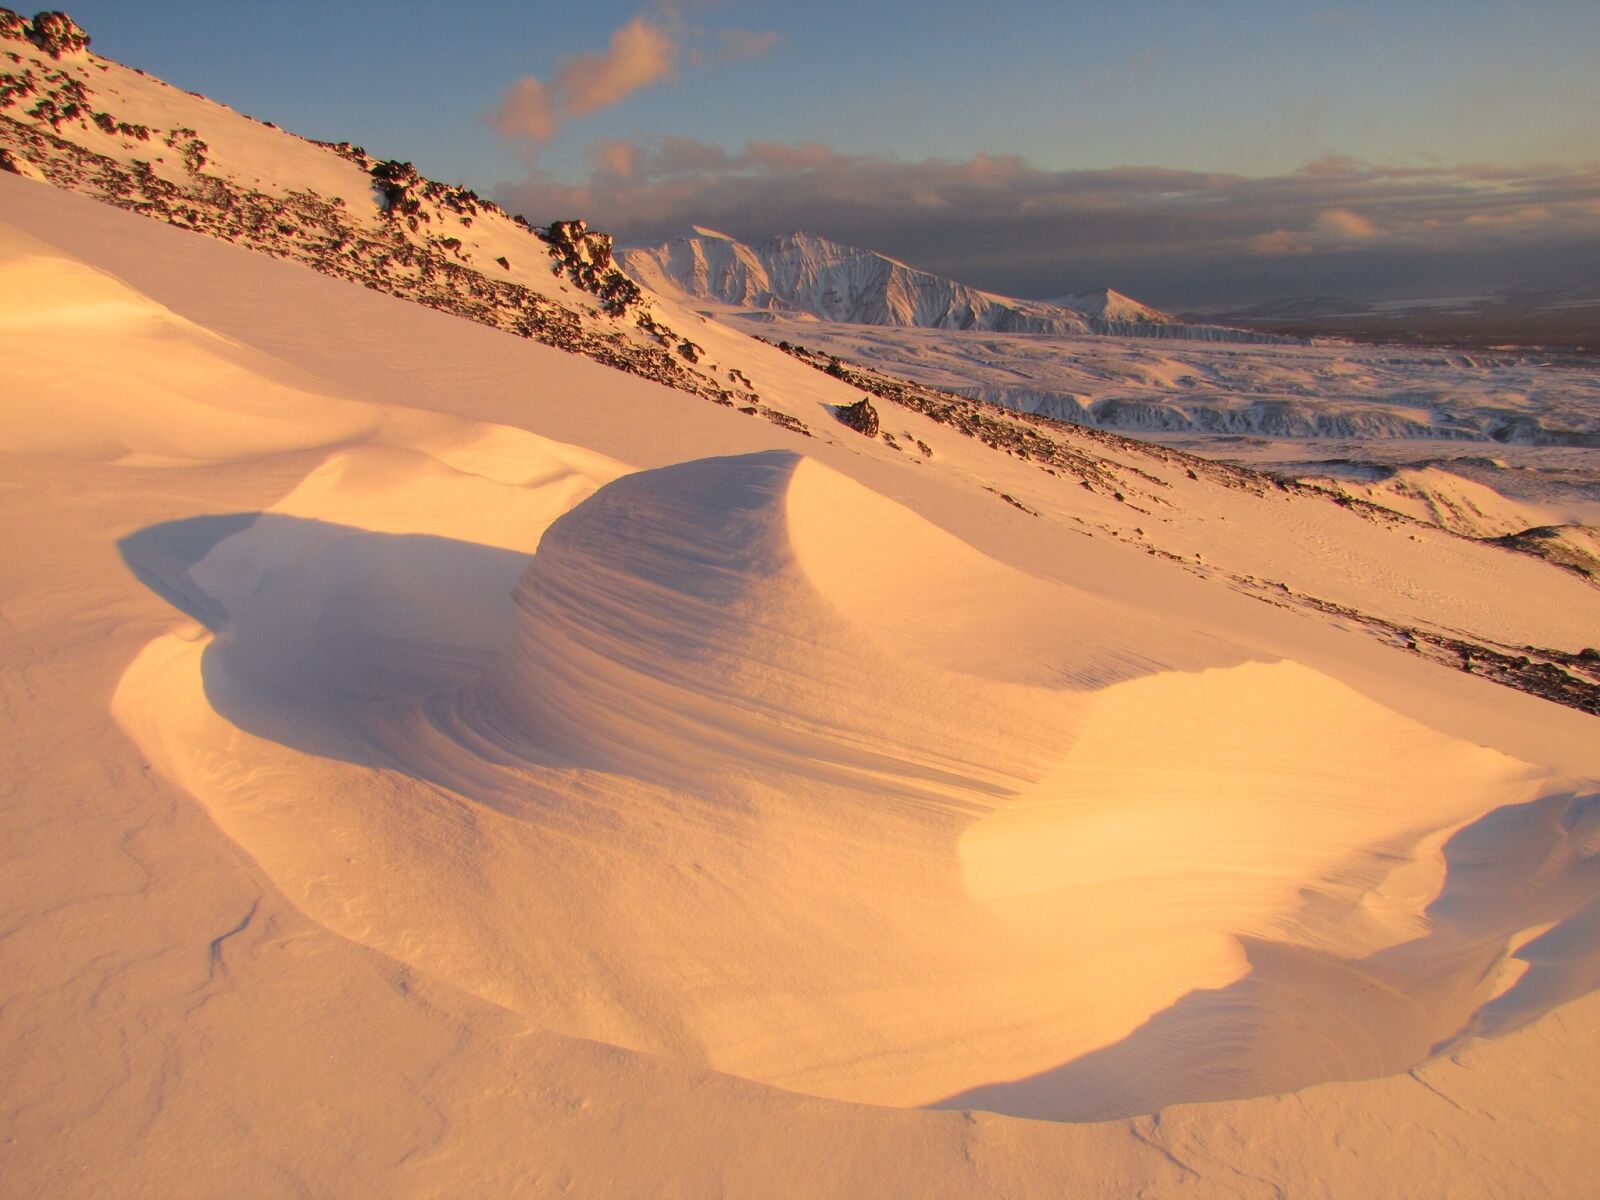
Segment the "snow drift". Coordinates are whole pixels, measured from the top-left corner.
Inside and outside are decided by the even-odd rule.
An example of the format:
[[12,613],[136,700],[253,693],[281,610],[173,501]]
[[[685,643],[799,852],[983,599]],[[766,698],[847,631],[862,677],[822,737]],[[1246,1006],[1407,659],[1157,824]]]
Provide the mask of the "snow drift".
[[[148,755],[203,800],[226,829],[328,927],[558,1029],[825,1096],[905,1106],[958,1101],[1039,1117],[1106,1118],[1184,1100],[1228,1098],[1404,1069],[1493,1021],[1490,1004],[1530,1013],[1589,969],[1592,946],[1523,993],[1511,954],[1546,927],[1586,919],[1599,885],[1570,853],[1521,908],[1502,913],[1453,883],[1447,842],[1464,826],[1545,796],[1575,815],[1551,834],[1556,848],[1587,837],[1588,808],[1535,768],[1405,719],[1306,667],[1258,662],[1225,642],[1177,636],[1112,605],[1004,567],[860,485],[791,452],[762,452],[623,475],[552,521],[557,493],[542,486],[544,531],[532,559],[483,546],[371,534],[291,515],[356,503],[383,474],[350,458],[207,550],[171,587],[201,589],[220,616],[214,636],[158,639],[123,679],[115,708]],[[300,761],[310,789],[274,800],[264,783]],[[1442,932],[1433,913],[1447,901],[1473,912]]]

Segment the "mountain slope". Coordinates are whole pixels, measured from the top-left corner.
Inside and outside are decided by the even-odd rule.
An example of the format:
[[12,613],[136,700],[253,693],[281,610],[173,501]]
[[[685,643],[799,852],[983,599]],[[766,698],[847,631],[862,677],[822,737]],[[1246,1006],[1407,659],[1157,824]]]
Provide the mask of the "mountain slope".
[[1082,301],[1086,309],[1053,301],[1022,300],[982,291],[909,266],[887,256],[802,232],[776,237],[755,248],[716,231],[695,227],[684,235],[650,247],[623,248],[616,253],[624,271],[655,293],[681,296],[686,303],[710,301],[735,307],[851,324],[1056,335],[1097,334],[1248,341],[1281,341],[1273,336],[1188,324],[1109,290],[1066,299]]
[[786,420],[765,405],[736,367],[730,369],[668,322],[699,327],[704,322],[640,292],[612,263],[610,237],[590,231],[582,221],[557,221],[538,229],[469,190],[424,179],[410,163],[377,160],[349,143],[314,143],[86,52],[81,41],[46,50],[20,32],[28,27],[15,16],[0,32],[7,55],[0,63],[0,169],[87,194],[154,219],[310,265],[320,271],[568,350],[767,419]]
[[[1591,811],[1566,783],[1600,771],[1587,716],[1440,666],[1302,603],[1314,592],[1530,639],[1563,640],[1593,628],[1591,589],[1546,565],[1109,436],[1022,424],[935,392],[890,399],[886,381],[752,346],[772,398],[810,417],[869,386],[900,449],[836,425],[811,439],[565,352],[23,180],[0,178],[0,293],[41,298],[0,313],[9,381],[3,693],[21,761],[4,795],[4,1055],[20,1128],[7,1176],[25,1194],[162,1193],[181,1163],[187,1195],[422,1195],[539,1191],[552,1169],[585,1194],[842,1194],[1045,1195],[1087,1169],[1131,1194],[1229,1196],[1243,1165],[1290,1191],[1378,1192],[1412,1168],[1383,1151],[1400,1121],[1426,1151],[1430,1181],[1520,1180],[1557,1195],[1589,1149],[1570,1108],[1596,1102],[1590,999],[1517,1031],[1584,983]],[[229,416],[253,404],[286,420],[254,426]]]

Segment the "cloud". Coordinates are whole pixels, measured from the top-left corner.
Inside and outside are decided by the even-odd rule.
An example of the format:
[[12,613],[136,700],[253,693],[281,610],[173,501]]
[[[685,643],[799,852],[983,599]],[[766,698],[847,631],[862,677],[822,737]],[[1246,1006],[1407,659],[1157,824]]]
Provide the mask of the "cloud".
[[530,76],[520,79],[507,90],[489,117],[494,129],[506,138],[520,138],[535,142],[543,142],[553,136],[557,123],[557,115],[549,92],[539,80]]
[[640,89],[673,77],[678,51],[677,43],[663,30],[637,17],[613,32],[607,51],[602,54],[579,54],[567,59],[556,72],[555,86],[563,101],[563,108],[569,116],[581,116],[615,104]]
[[740,29],[724,29],[717,34],[721,61],[730,63],[742,61],[765,54],[779,42],[780,35],[772,31],[757,32]]
[[692,223],[715,227],[752,241],[804,228],[991,289],[1016,295],[1046,296],[1112,284],[1155,303],[1206,303],[1224,285],[1255,297],[1326,290],[1413,295],[1464,285],[1489,272],[1551,271],[1600,274],[1600,166],[1511,168],[1500,164],[1396,166],[1329,157],[1269,178],[1132,165],[1102,170],[1046,170],[1010,154],[916,161],[845,153],[819,142],[751,141],[738,150],[679,137],[638,140],[591,151],[592,175],[576,182],[540,172],[498,189],[498,198],[537,221],[579,215],[631,242],[671,236]]
[[1377,229],[1370,220],[1347,209],[1329,209],[1322,212],[1317,216],[1315,225],[1318,232],[1335,238],[1348,239],[1367,239],[1376,235]]
[[621,179],[630,178],[636,174],[640,163],[640,150],[636,143],[620,139],[601,139],[591,143],[587,148],[587,154],[593,170],[598,175]]
[[1258,255],[1275,256],[1310,252],[1312,248],[1307,240],[1289,231],[1280,229],[1252,236],[1245,244],[1249,252]]
[[[614,30],[604,53],[578,53],[560,61],[549,85],[532,76],[523,76],[510,86],[487,115],[491,127],[502,136],[535,147],[551,139],[563,123],[617,104],[639,90],[674,79],[683,49],[684,25],[674,17],[670,22],[677,33],[640,15]],[[692,65],[703,66],[709,61],[732,63],[767,52],[779,39],[776,33],[723,28],[715,33],[717,52],[709,55],[697,45],[687,55]],[[614,174],[619,151],[612,150],[612,161],[604,164],[590,154],[598,169]],[[686,36],[702,39],[707,35],[691,29]]]

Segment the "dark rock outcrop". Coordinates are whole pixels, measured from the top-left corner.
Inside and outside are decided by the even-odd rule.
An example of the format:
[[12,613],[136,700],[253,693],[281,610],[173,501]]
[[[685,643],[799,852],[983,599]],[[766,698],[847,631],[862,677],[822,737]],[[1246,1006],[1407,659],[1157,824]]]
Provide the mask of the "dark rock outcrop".
[[59,59],[67,54],[79,53],[89,46],[90,39],[86,32],[63,11],[45,11],[36,15],[31,24],[31,41],[54,58]]
[[0,147],[0,170],[9,173],[29,178],[40,179],[42,175],[27,160],[19,157],[8,148]]
[[64,12],[52,10],[40,12],[30,21],[10,9],[0,7],[0,38],[29,41],[55,59],[83,51],[90,44],[90,38],[84,30]]
[[864,397],[853,405],[834,407],[834,415],[841,423],[869,437],[875,437],[879,434],[880,424],[878,413],[868,398]]
[[614,317],[623,316],[642,299],[641,289],[616,266],[612,255],[613,243],[611,236],[591,230],[582,219],[553,221],[548,227],[536,231],[546,242],[555,261],[554,273],[565,276],[582,289],[600,297],[604,312]]

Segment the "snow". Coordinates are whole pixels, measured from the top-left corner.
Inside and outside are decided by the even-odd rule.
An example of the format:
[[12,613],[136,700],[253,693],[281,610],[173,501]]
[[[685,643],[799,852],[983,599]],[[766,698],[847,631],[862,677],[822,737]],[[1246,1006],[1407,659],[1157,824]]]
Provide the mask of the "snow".
[[[832,420],[859,390],[660,295],[649,303],[814,437],[543,345],[16,177],[0,177],[0,350],[6,361],[0,706],[10,727],[0,880],[9,1185],[20,1194],[310,1194],[1055,1195],[1074,1184],[1111,1195],[1374,1194],[1583,1194],[1592,1173],[1587,1113],[1600,1098],[1594,939],[1597,718],[1406,650],[1378,619],[1426,635],[1571,651],[1594,644],[1600,589],[1537,557],[1113,438],[1056,431],[1086,465],[1082,479],[994,449],[927,415],[881,401],[882,427],[916,455]],[[1479,367],[1311,348],[1183,346],[1099,338],[1087,362],[1104,388],[1165,395],[1205,367],[1323,404],[1398,377],[1447,389]],[[344,160],[149,82],[170,118],[199,128],[221,164],[283,180]],[[910,347],[929,371],[1031,369],[1023,344],[1061,361],[1071,341],[811,324],[842,349]],[[1502,521],[1561,514],[1429,476],[1394,476]],[[1529,371],[1522,412],[1588,386]],[[121,67],[104,86],[143,95]]]
[[629,274],[652,291],[691,306],[708,300],[735,308],[875,326],[1065,334],[1092,332],[1249,341],[1261,336],[1207,326],[1191,326],[1109,290],[1065,299],[1084,303],[1022,300],[986,292],[921,271],[880,253],[846,246],[818,235],[798,231],[753,247],[720,233],[694,228],[686,235],[652,247],[623,248],[617,259]]
[[1055,297],[1046,302],[1112,321],[1125,322],[1144,322],[1158,324],[1181,324],[1181,319],[1155,309],[1109,288]]
[[1294,442],[1308,439],[1474,441],[1499,453],[1503,444],[1586,446],[1600,439],[1600,371],[1585,365],[1550,364],[1536,356],[1495,355],[1347,344],[1263,346],[1114,337],[1048,336],[872,327],[835,322],[749,322],[742,314],[728,313],[730,323],[773,340],[784,339],[939,387],[995,401],[1008,407],[1125,432],[1191,435],[1197,448],[1216,435],[1247,435]]
[[696,229],[690,237],[675,238],[659,246],[618,251],[624,269],[653,291],[679,296],[689,302],[711,299],[746,309],[792,310],[839,322],[920,326],[942,330],[987,330],[1082,331],[1089,327],[1080,314],[1036,301],[1018,301],[945,280],[877,253],[845,246],[814,234],[792,234],[752,247],[728,237]]

